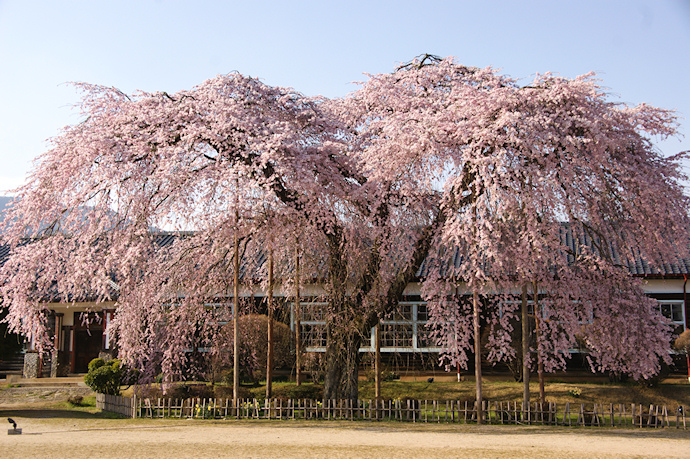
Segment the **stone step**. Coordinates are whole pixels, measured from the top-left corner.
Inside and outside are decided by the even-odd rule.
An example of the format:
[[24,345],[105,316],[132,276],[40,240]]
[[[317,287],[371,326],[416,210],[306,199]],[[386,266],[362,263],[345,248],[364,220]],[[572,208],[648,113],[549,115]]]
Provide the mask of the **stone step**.
[[79,376],[51,378],[23,378],[16,375],[8,375],[5,381],[0,380],[0,384],[4,383],[13,385],[19,387],[52,387],[56,388],[63,387],[88,387],[84,382],[83,376]]

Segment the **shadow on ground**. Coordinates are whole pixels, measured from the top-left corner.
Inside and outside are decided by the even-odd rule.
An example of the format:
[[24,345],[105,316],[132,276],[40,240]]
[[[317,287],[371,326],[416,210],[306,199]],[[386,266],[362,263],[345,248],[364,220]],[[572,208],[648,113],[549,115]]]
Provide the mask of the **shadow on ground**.
[[33,408],[11,408],[9,409],[0,409],[0,420],[10,417],[40,419],[52,419],[56,418],[69,419],[82,419],[87,420],[120,418],[120,416],[110,413],[91,413],[84,411],[57,409]]

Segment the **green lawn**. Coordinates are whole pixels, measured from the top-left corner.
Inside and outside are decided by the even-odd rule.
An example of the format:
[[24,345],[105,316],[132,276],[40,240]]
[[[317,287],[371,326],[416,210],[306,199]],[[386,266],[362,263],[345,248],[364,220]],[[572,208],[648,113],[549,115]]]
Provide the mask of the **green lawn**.
[[[546,382],[545,389],[547,401],[563,404],[568,403],[613,403],[666,405],[670,408],[680,405],[690,406],[690,384],[684,382],[662,383],[655,387],[647,387],[632,383],[580,383]],[[384,399],[393,399],[412,398],[420,400],[475,400],[475,385],[473,381],[453,382],[431,382],[390,381],[382,383],[382,395]],[[488,381],[483,384],[483,398],[493,402],[518,401],[522,399],[523,383],[503,381]],[[286,397],[294,391],[295,383],[274,383],[274,395]],[[365,400],[374,398],[374,384],[370,382],[360,382],[359,398]],[[262,399],[265,393],[265,388],[260,386],[250,389],[251,396]],[[538,400],[538,384],[534,383],[530,385],[532,401]],[[310,393],[313,383],[302,383],[305,392]],[[579,397],[574,396],[579,391]]]
[[[545,385],[546,400],[562,405],[567,402],[576,403],[620,404],[665,405],[671,409],[681,405],[690,407],[690,384],[682,378],[668,380],[654,387],[648,387],[631,382],[619,383],[604,382],[600,380],[596,382],[577,382],[547,381]],[[475,381],[435,381],[431,383],[425,381],[405,381],[395,380],[382,382],[382,395],[384,399],[398,399],[411,398],[419,400],[436,400],[473,401],[475,396]],[[483,382],[483,396],[485,400],[493,402],[522,401],[523,383],[505,380],[489,380]],[[322,397],[321,386],[304,382],[298,390],[293,382],[273,382],[274,397],[308,399],[318,399]],[[265,385],[259,385],[255,387],[243,386],[241,397],[263,400],[265,396]],[[374,382],[362,381],[359,388],[359,399],[366,400],[375,398]],[[232,387],[217,386],[216,398],[232,397]],[[530,386],[531,398],[533,402],[538,400],[538,384],[534,381]],[[131,397],[132,387],[123,394]]]

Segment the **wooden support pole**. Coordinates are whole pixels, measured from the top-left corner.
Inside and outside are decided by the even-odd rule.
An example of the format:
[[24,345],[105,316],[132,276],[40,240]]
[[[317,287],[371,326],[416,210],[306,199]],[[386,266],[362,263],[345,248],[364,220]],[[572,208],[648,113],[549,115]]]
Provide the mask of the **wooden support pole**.
[[295,366],[296,364],[296,385],[301,386],[301,325],[300,290],[300,267],[299,244],[298,240],[296,240],[294,257],[295,255],[295,299],[294,303],[295,325],[295,335],[296,357]]
[[273,295],[274,291],[273,266],[273,252],[272,248],[269,248],[268,261],[268,281],[267,304],[268,313],[267,328],[267,357],[266,380],[266,400],[270,399],[272,395],[273,354],[274,347],[273,336]]
[[528,287],[526,282],[522,287],[521,322],[522,320],[522,357],[523,395],[523,407],[527,407],[530,402],[530,390],[529,386],[530,380],[529,355],[529,321],[527,292]]
[[239,341],[238,337],[239,331],[239,325],[238,321],[239,311],[239,236],[239,220],[238,212],[236,209],[236,225],[234,237],[234,253],[233,294],[233,406],[237,406],[239,390]]
[[476,287],[473,292],[473,314],[474,336],[475,368],[476,394],[477,424],[484,424],[483,413],[482,383],[481,356],[481,346],[479,312],[479,296]]

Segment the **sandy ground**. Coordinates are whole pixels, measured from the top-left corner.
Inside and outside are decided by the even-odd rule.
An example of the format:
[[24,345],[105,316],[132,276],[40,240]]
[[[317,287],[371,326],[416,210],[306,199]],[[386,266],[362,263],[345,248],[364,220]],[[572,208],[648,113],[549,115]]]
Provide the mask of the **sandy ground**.
[[222,457],[351,458],[355,457],[447,458],[468,456],[506,458],[524,457],[546,458],[681,457],[690,457],[690,432],[673,429],[645,430],[636,429],[551,428],[506,426],[460,426],[441,424],[430,425],[358,422],[238,421],[98,419],[91,415],[66,411],[10,408],[0,408],[1,419],[11,416],[23,430],[22,436],[0,434],[0,457],[11,458],[100,457]]

